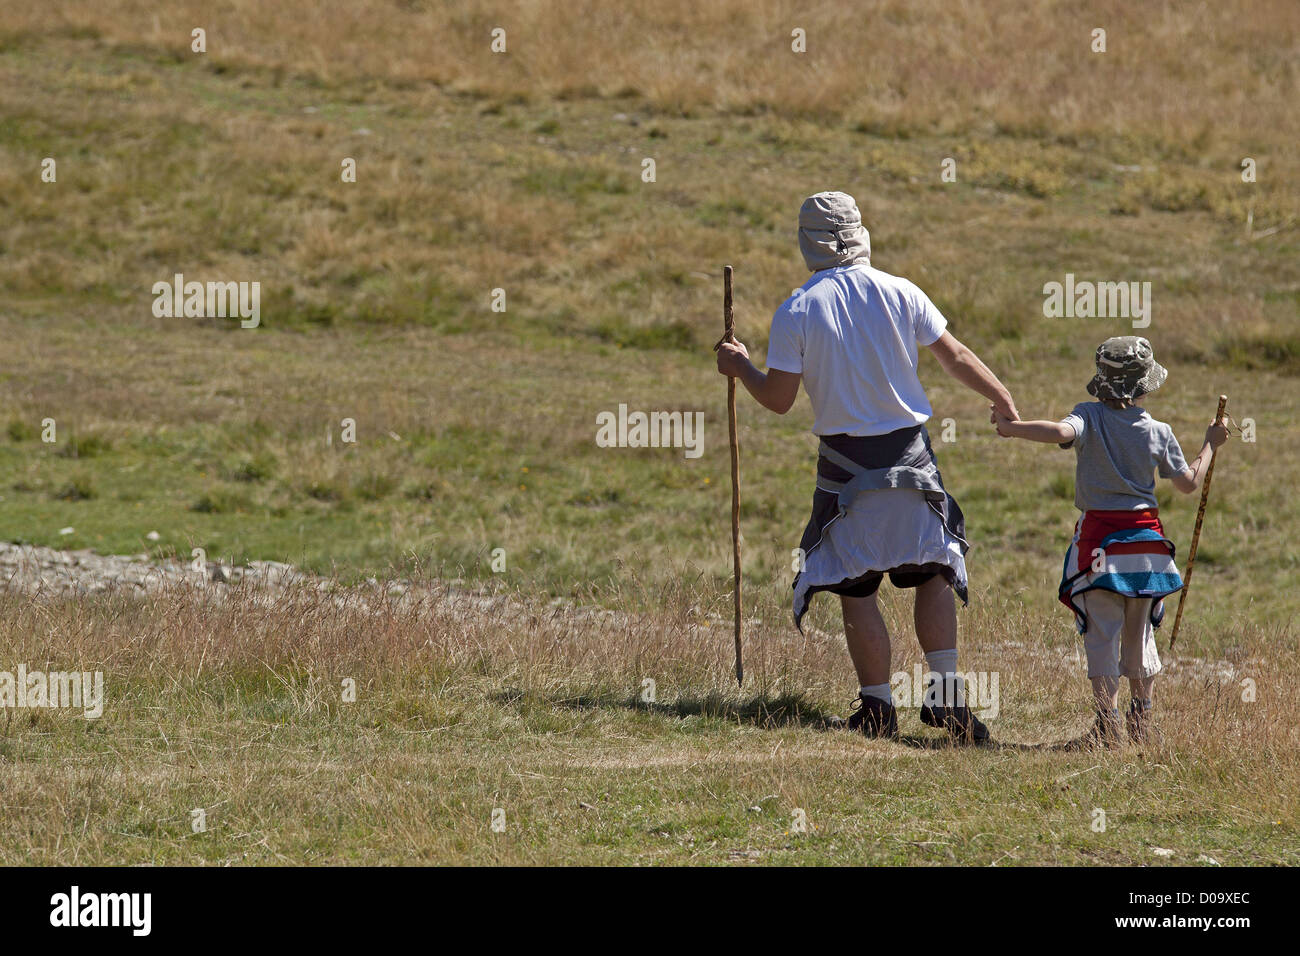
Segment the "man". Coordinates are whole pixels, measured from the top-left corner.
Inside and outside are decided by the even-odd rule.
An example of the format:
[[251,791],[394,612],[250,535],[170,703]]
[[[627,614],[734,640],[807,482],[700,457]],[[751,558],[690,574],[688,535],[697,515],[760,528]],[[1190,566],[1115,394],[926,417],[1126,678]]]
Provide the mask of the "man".
[[897,718],[890,690],[890,639],[874,595],[887,572],[894,587],[915,589],[914,623],[931,675],[920,717],[927,725],[944,727],[956,742],[982,742],[989,731],[966,707],[964,682],[957,676],[957,630],[953,590],[966,602],[964,515],[942,484],[924,423],[933,413],[918,376],[918,346],[928,347],[946,373],[982,396],[1011,421],[1019,418],[1009,392],[977,356],[946,330],[946,319],[914,283],[871,268],[869,235],[851,195],[824,191],[806,199],[799,214],[799,244],[812,277],[776,310],[772,323],[765,374],[753,365],[742,342],[718,345],[717,370],[740,380],[759,404],[781,415],[791,409],[802,380],[815,414],[812,432],[821,438],[813,513],[801,542],[805,562],[794,583],[794,617],[798,627],[813,594],[824,590],[840,596],[847,645],[861,688],[848,726],[871,737],[897,737]]

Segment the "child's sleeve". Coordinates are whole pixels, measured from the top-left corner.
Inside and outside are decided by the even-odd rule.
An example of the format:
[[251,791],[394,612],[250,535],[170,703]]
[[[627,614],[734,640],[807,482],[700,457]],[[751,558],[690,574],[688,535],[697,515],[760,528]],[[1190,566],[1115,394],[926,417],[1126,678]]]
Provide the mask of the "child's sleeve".
[[1081,445],[1087,432],[1083,405],[1076,405],[1072,412],[1063,419],[1061,423],[1069,426],[1073,429],[1075,437],[1071,441],[1059,443],[1060,448],[1067,449]]
[[1171,428],[1166,424],[1161,431],[1161,440],[1156,450],[1156,464],[1159,476],[1167,479],[1185,471],[1188,466],[1180,446]]

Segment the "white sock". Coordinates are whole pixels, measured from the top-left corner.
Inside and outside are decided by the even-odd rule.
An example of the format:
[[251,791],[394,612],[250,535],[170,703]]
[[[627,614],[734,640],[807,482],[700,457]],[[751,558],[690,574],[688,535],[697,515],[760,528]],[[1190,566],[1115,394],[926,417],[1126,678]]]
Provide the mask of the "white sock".
[[935,682],[935,691],[932,696],[936,699],[928,699],[924,702],[931,706],[964,706],[964,682],[956,676],[958,653],[956,648],[926,652],[925,659],[928,670],[941,678]]
[[864,685],[860,687],[860,696],[864,697],[868,696],[876,698],[891,705],[893,703],[892,699],[891,686],[888,682],[875,685]]

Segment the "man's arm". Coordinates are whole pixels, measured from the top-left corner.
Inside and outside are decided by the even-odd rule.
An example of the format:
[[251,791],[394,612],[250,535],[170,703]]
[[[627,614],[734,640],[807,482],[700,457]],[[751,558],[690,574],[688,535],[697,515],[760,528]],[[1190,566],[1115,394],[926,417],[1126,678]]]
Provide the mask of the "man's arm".
[[998,379],[971,350],[954,337],[950,332],[945,331],[942,336],[928,347],[944,371],[959,382],[992,402],[996,412],[1013,421],[1018,420],[1019,416],[1009,392]]
[[778,414],[785,414],[794,404],[801,379],[801,374],[772,369],[765,373],[754,366],[743,343],[737,341],[733,343],[722,342],[717,349],[717,366],[720,373],[739,379],[752,396],[763,406]]

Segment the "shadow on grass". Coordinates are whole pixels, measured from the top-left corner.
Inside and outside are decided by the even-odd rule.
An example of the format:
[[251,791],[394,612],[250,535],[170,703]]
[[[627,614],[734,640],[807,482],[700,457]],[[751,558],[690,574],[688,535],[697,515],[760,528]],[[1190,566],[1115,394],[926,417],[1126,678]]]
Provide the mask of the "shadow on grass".
[[598,709],[622,709],[679,718],[694,716],[753,725],[761,728],[800,727],[818,730],[834,729],[839,717],[808,702],[801,694],[762,695],[740,700],[720,693],[682,696],[671,702],[646,702],[635,696],[623,696],[612,694],[559,694],[543,695],[510,689],[491,696],[496,703],[516,706],[524,702],[577,710]]
[[[634,695],[626,696],[611,694],[538,694],[509,688],[490,696],[497,703],[515,707],[523,703],[578,710],[609,709],[636,711],[678,718],[694,716],[752,725],[764,729],[795,727],[819,731],[850,733],[843,718],[808,702],[802,694],[762,695],[739,699],[718,693],[680,697],[671,702],[647,702]],[[923,736],[903,734],[893,742],[917,749],[940,750],[958,746],[947,735]],[[979,745],[979,749],[1025,751],[1052,749],[1061,745],[1016,743],[991,740]]]

